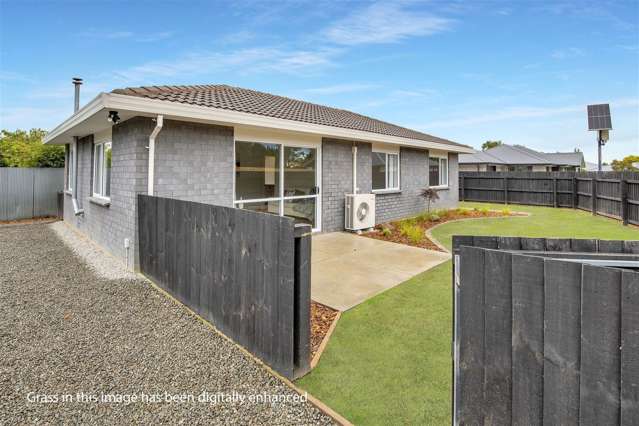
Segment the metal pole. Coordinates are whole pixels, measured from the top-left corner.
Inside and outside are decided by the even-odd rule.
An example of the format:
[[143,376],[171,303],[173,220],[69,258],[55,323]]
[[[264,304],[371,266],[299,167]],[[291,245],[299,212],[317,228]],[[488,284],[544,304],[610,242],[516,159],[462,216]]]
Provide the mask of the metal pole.
[[602,130],[598,131],[598,171],[601,172],[602,170],[602,142],[601,131]]

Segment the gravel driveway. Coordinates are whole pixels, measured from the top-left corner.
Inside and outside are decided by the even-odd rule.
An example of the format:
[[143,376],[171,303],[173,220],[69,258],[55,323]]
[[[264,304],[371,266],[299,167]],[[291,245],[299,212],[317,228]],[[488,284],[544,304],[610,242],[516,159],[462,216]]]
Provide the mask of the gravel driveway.
[[[332,420],[308,403],[292,401],[297,394],[230,343],[140,279],[109,280],[96,274],[61,242],[49,225],[0,226],[0,424],[48,423],[145,423],[286,424],[330,424]],[[249,398],[289,400],[284,402],[250,402]]]

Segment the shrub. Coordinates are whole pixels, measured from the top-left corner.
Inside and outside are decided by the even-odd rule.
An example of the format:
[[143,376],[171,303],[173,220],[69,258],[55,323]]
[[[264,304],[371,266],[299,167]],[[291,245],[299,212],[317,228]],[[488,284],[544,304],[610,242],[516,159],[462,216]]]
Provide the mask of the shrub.
[[470,215],[471,211],[467,209],[463,209],[461,208],[457,210],[458,214],[462,216],[466,216]]
[[422,240],[423,236],[423,231],[421,227],[417,225],[411,224],[407,222],[403,222],[400,227],[400,234],[408,238],[411,243],[417,244]]
[[439,215],[435,213],[433,213],[430,217],[430,221],[432,222],[436,222],[440,220],[441,219]]
[[481,208],[480,211],[481,214],[484,215],[488,215],[489,213],[489,209],[487,208]]
[[510,216],[511,214],[511,210],[509,208],[506,208],[502,209],[501,213],[506,216]]
[[383,227],[381,231],[383,236],[388,237],[390,237],[392,233],[392,231],[387,227]]

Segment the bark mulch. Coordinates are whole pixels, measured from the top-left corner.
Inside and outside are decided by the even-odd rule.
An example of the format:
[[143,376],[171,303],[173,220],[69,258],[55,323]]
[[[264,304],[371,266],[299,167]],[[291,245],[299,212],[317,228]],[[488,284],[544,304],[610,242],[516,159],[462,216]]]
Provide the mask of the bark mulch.
[[311,304],[311,360],[315,355],[334,320],[337,315],[338,311],[316,302],[312,301]]
[[[508,214],[500,211],[466,209],[454,209],[444,212],[438,212],[440,218],[434,222],[423,217],[419,217],[386,223],[377,225],[373,231],[361,233],[361,236],[423,248],[438,251],[445,251],[427,237],[425,233],[426,230],[443,223],[461,219],[519,216],[520,213],[509,212]],[[422,238],[418,242],[401,233],[401,224],[409,221],[412,225],[417,226],[422,229]],[[385,235],[383,229],[387,229],[391,232]]]

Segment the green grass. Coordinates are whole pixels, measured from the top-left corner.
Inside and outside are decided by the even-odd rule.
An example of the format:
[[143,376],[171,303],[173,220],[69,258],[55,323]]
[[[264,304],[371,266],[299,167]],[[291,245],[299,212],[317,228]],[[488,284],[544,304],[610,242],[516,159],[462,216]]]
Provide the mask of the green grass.
[[[303,378],[297,381],[298,385],[323,401],[355,424],[405,424],[444,425],[450,424],[451,366],[450,352],[451,336],[451,262],[446,262],[344,313],[317,368]],[[449,248],[452,235],[484,235],[626,239],[639,239],[639,229],[623,227],[619,222],[580,211],[511,205],[510,210],[530,212],[532,216],[495,219],[482,219],[444,224],[433,230],[433,235]],[[489,208],[501,211],[505,206],[475,203],[462,203],[463,207]]]

